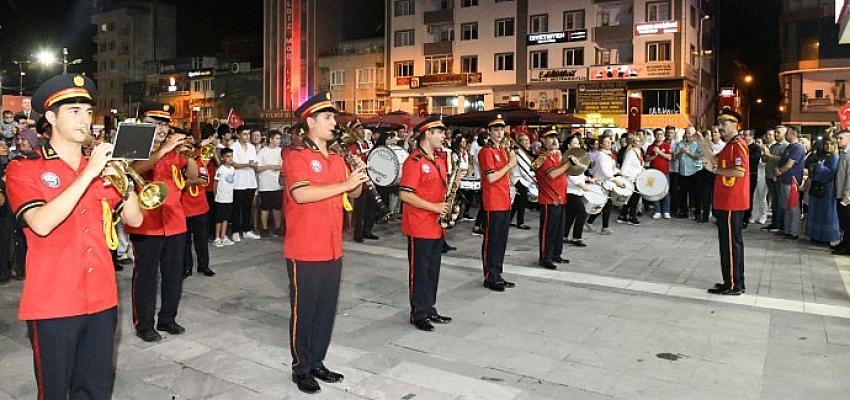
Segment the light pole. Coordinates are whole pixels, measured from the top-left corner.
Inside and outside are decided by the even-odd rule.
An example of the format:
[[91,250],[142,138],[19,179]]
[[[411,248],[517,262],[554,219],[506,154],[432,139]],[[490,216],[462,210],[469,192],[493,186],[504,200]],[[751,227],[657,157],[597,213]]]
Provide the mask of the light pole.
[[748,74],[743,77],[743,81],[745,84],[744,89],[745,87],[745,97],[747,109],[746,108],[747,118],[746,117],[747,124],[746,128],[750,129],[750,114],[751,116],[753,102],[751,98],[751,94],[752,84],[754,79],[751,74]]
[[31,64],[31,60],[13,60],[13,63],[19,67],[19,96],[23,96],[23,81],[24,77],[26,74],[23,70],[23,66]]
[[710,15],[705,15],[699,20],[698,39],[698,52],[697,56],[698,70],[698,79],[697,102],[696,109],[697,113],[696,118],[697,127],[702,128],[702,118],[703,114],[702,109],[702,92],[703,88],[702,79],[703,74],[702,67],[702,59],[704,55],[703,44],[703,23],[710,19]]
[[38,63],[43,65],[48,66],[59,63],[63,65],[63,74],[67,73],[68,65],[74,65],[82,63],[82,59],[75,59],[71,61],[68,61],[68,52],[67,48],[62,47],[62,60],[60,61],[56,60],[56,56],[51,52],[47,50],[42,50],[35,54],[36,59]]
[[[748,106],[747,121],[746,128],[748,129],[752,129],[751,125],[750,124],[750,118],[752,111],[753,103],[748,100]],[[757,98],[755,102],[755,103],[760,105],[764,101],[760,98]]]

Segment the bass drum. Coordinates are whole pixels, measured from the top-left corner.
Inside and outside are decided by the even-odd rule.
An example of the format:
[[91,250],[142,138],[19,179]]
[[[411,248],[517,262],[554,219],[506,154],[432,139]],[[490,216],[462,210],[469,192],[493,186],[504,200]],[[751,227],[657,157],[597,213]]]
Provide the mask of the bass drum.
[[668,193],[669,187],[666,175],[660,171],[655,169],[648,169],[639,174],[636,178],[635,185],[636,189],[646,201],[655,202],[662,200]]
[[537,184],[535,182],[531,182],[530,186],[528,188],[528,201],[537,203],[538,201],[539,192]]
[[592,184],[594,185],[589,185],[588,190],[585,191],[583,195],[583,203],[587,214],[592,215],[600,213],[603,209],[608,199],[607,191],[600,185]]
[[462,177],[460,184],[460,190],[464,190],[479,191],[481,188],[481,182],[479,178],[473,177]]
[[634,192],[634,186],[632,182],[622,177],[617,177],[612,180],[604,182],[603,186],[608,192],[609,197],[612,201],[612,205],[619,207],[625,205]]
[[386,146],[378,146],[371,150],[367,158],[367,174],[375,185],[383,187],[398,185],[402,174],[402,166],[409,154],[402,147],[394,145],[388,145]]

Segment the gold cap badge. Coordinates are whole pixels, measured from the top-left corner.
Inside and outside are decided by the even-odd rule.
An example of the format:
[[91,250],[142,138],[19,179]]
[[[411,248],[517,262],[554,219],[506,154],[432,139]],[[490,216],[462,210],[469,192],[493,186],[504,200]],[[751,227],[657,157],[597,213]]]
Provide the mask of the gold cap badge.
[[84,78],[82,76],[78,75],[73,78],[73,82],[76,86],[80,87],[84,86],[85,82]]

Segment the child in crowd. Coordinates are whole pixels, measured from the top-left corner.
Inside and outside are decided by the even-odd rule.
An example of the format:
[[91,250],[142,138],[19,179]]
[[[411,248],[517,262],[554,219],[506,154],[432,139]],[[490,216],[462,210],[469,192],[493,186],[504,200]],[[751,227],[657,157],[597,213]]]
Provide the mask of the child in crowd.
[[228,220],[232,212],[233,204],[233,191],[235,184],[235,176],[236,172],[233,163],[233,151],[228,148],[222,148],[220,154],[222,163],[216,171],[214,180],[215,206],[215,232],[216,238],[213,243],[215,247],[221,247],[235,244],[227,236],[227,230]]

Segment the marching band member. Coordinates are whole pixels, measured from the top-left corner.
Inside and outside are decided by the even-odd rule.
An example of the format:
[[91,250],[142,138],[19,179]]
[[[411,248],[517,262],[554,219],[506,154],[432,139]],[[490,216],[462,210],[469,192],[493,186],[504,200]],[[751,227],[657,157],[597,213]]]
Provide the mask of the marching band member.
[[[34,92],[33,106],[53,127],[50,139],[31,155],[9,162],[6,173],[9,203],[25,233],[29,248],[26,258],[27,278],[24,282],[18,317],[26,321],[33,352],[33,363],[39,399],[90,398],[105,399],[111,396],[114,379],[114,337],[118,315],[117,311],[118,297],[115,272],[104,229],[112,229],[111,212],[123,197],[114,188],[104,186],[100,174],[116,173],[106,166],[112,151],[112,144],[97,144],[88,160],[82,156],[82,145],[91,139],[88,132],[92,119],[94,83],[89,77],[65,73],[48,80]],[[128,227],[141,225],[143,218],[136,194],[130,190],[123,199],[123,209],[120,216]]]
[[[515,226],[519,229],[527,230],[531,228],[524,223],[525,219],[525,213],[528,202],[529,189],[532,184],[530,175],[524,173],[522,165],[518,162],[511,171],[511,184],[515,190],[511,211],[510,220],[516,215],[516,223],[511,223],[510,226]],[[517,143],[524,148],[526,154],[530,154],[530,141],[527,134],[519,134],[516,138]],[[523,157],[527,158],[523,153],[519,152],[516,157]],[[524,165],[531,165],[532,160],[526,160]]]
[[286,234],[284,238],[284,253],[290,285],[289,289],[291,315],[289,332],[292,358],[292,380],[303,393],[315,393],[321,389],[315,378],[331,383],[343,381],[343,375],[329,370],[323,363],[331,338],[338,297],[342,264],[343,207],[351,207],[347,199],[359,196],[364,182],[368,179],[363,162],[356,158],[358,165],[350,174],[341,155],[328,149],[328,142],[334,140],[335,118],[336,111],[327,91],[308,99],[294,113],[306,127],[307,131],[300,145],[287,149],[283,155],[286,198],[285,207]]
[[[360,196],[357,199],[354,209],[352,221],[354,226],[353,231],[353,237],[354,241],[360,243],[365,239],[378,240],[378,236],[373,234],[372,231],[376,219],[377,205],[374,196]],[[363,125],[357,118],[349,122],[347,131],[352,135],[351,141],[347,145],[349,152],[358,157],[365,163],[369,152],[371,149],[369,142],[366,141]]]
[[723,282],[707,290],[710,293],[725,295],[740,295],[745,289],[743,235],[742,231],[745,213],[749,206],[749,157],[748,146],[738,134],[737,125],[741,118],[736,112],[724,109],[718,118],[719,129],[726,144],[714,157],[708,152],[704,153],[706,169],[715,174],[713,204],[714,214],[717,220],[721,267]]
[[539,264],[543,267],[549,269],[558,269],[554,262],[569,263],[569,260],[560,257],[563,249],[564,209],[566,202],[567,180],[566,170],[573,164],[567,160],[563,161],[558,142],[559,133],[553,126],[543,134],[543,142],[545,150],[540,157],[545,157],[545,161],[535,170],[535,174],[539,189],[538,200],[541,207],[538,237],[539,241]]
[[439,216],[447,213],[452,205],[445,203],[449,175],[445,153],[441,151],[445,137],[446,128],[440,117],[428,117],[414,128],[418,135],[418,146],[404,162],[402,177],[399,187],[399,199],[405,203],[402,212],[402,231],[408,238],[409,284],[409,297],[411,309],[409,322],[421,331],[432,331],[434,328],[431,322],[442,324],[450,322],[452,318],[438,314],[435,307],[442,251],[445,234],[444,230],[438,223]]
[[[582,174],[573,176],[567,176],[567,199],[564,213],[565,215],[565,221],[563,237],[565,241],[571,245],[579,247],[586,247],[587,245],[583,242],[582,237],[583,230],[587,215],[583,201],[584,193],[588,188],[587,184],[592,183],[594,178]],[[582,142],[580,137],[574,134],[567,139],[567,149],[578,149],[582,148]],[[569,238],[570,231],[572,231],[572,239]]]
[[[615,177],[620,175],[620,171],[616,166],[616,153],[612,151],[612,146],[613,138],[610,136],[603,136],[600,140],[600,153],[592,169],[592,174],[594,178],[601,182],[612,181]],[[610,217],[613,206],[612,200],[609,198],[602,210],[602,228],[599,235],[609,235],[614,232],[609,228]],[[589,217],[587,221],[587,225],[588,231],[599,214],[594,214]]]
[[[209,277],[215,276],[215,272],[209,268],[209,245],[208,240],[209,236],[208,215],[210,209],[206,194],[206,187],[210,185],[210,177],[207,168],[208,161],[206,162],[199,157],[199,150],[196,149],[196,159],[188,161],[197,163],[198,173],[198,178],[185,180],[185,187],[181,194],[181,201],[186,217],[187,233],[184,257],[184,267],[183,278],[191,276],[193,267],[192,252],[193,246],[197,260],[197,271]],[[213,139],[209,139],[199,143],[202,146]]]
[[484,220],[484,239],[482,243],[482,257],[484,277],[483,286],[491,290],[501,292],[508,288],[514,287],[514,283],[505,281],[502,276],[504,256],[507,244],[511,204],[509,184],[509,174],[511,170],[517,163],[516,154],[503,145],[506,133],[506,124],[500,114],[486,125],[490,136],[489,145],[481,149],[477,155],[482,176],[482,207],[485,211]]
[[[622,175],[631,182],[634,182],[636,178],[644,169],[644,160],[641,135],[630,135],[627,140],[627,145],[621,167]],[[637,206],[641,198],[640,192],[634,191],[629,198],[627,204],[621,208],[619,217],[617,219],[617,223],[627,223],[631,225],[639,225],[640,223],[637,217]]]
[[[143,122],[157,124],[155,143],[158,147],[147,160],[133,163],[133,168],[141,175],[165,184],[169,191],[161,207],[143,211],[145,220],[141,226],[127,229],[135,250],[135,263],[132,286],[133,321],[137,336],[147,342],[159,341],[161,337],[157,330],[177,335],[186,331],[176,320],[182,289],[184,255],[187,228],[185,212],[181,203],[181,192],[187,178],[191,181],[198,178],[198,164],[189,161],[184,153],[186,136],[179,133],[169,134],[171,117],[175,109],[167,104],[152,103],[142,107]],[[161,270],[161,305],[154,331],[154,314],[156,309],[157,275]]]

